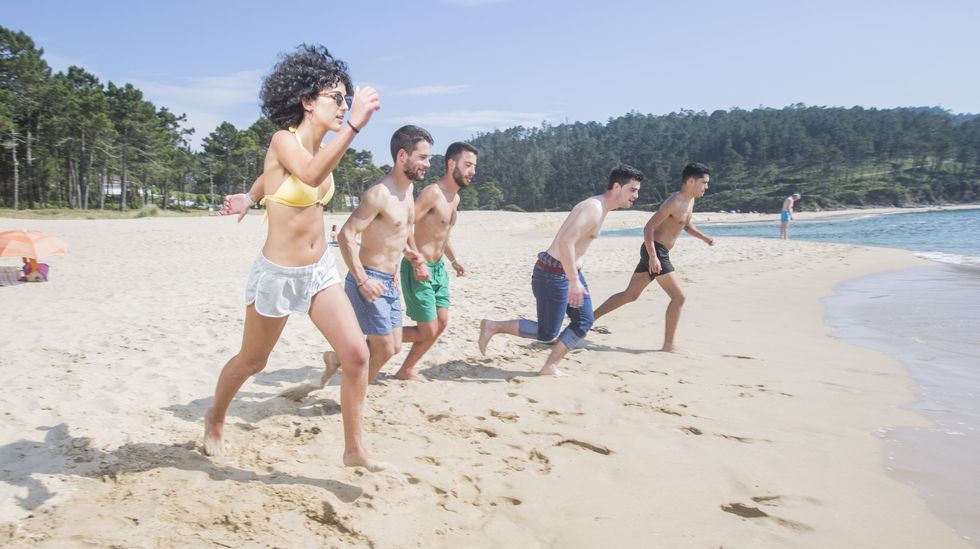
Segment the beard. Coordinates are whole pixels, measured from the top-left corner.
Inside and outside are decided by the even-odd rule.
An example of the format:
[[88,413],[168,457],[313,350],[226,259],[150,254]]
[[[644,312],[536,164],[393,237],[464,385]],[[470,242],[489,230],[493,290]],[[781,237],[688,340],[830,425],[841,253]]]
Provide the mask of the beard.
[[458,168],[454,168],[452,175],[452,177],[455,183],[459,188],[463,188],[468,187],[469,183]]
[[425,168],[420,166],[406,166],[403,172],[406,177],[410,180],[414,182],[421,181],[424,179],[425,172]]

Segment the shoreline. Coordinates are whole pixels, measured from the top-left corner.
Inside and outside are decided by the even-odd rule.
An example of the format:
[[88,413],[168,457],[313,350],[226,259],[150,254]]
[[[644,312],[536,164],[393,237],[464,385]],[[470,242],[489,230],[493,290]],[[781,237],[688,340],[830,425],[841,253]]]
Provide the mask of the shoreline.
[[[247,382],[228,414],[229,457],[214,461],[199,455],[201,420],[222,363],[242,341],[242,287],[266,229],[256,218],[148,218],[115,222],[31,221],[30,226],[58,234],[70,244],[68,256],[52,259],[52,282],[0,289],[13,314],[0,321],[9,338],[0,343],[0,411],[10,419],[0,426],[0,457],[9,465],[0,474],[0,539],[15,546],[75,543],[138,545],[232,544],[390,546],[418,543],[428,546],[629,546],[653,537],[665,546],[966,546],[909,487],[886,475],[882,442],[873,433],[882,426],[925,426],[929,422],[901,406],[912,399],[912,383],[900,364],[884,354],[834,340],[821,300],[842,280],[927,263],[904,251],[809,242],[721,238],[713,248],[681,238],[672,254],[688,296],[677,337],[686,354],[660,354],[664,294],[652,286],[638,301],[597,322],[610,333],[590,332],[587,345],[566,357],[567,378],[535,378],[548,348],[516,338],[496,337],[484,358],[475,346],[479,319],[535,315],[528,278],[535,253],[546,247],[565,214],[463,212],[452,239],[470,274],[452,280],[452,314],[448,330],[421,362],[425,383],[409,384],[388,378],[368,388],[364,442],[379,459],[395,463],[396,470],[371,476],[340,466],[341,432],[336,381],[297,404],[275,397],[282,389],[319,376],[323,338],[302,315],[290,321],[265,370]],[[636,239],[600,238],[591,246],[584,270],[596,302],[623,288],[636,262]],[[611,212],[609,222],[649,218],[649,212]],[[383,370],[391,375],[408,347]],[[0,218],[0,231],[14,224]]]
[[973,458],[980,453],[980,406],[976,405],[975,396],[980,389],[980,371],[975,367],[980,350],[971,328],[980,323],[980,314],[973,312],[968,305],[980,299],[980,271],[951,264],[935,264],[903,270],[872,274],[840,283],[826,300],[828,324],[836,328],[835,338],[848,343],[882,352],[900,362],[914,385],[914,399],[901,406],[929,420],[930,427],[884,427],[880,435],[886,450],[887,468],[893,477],[916,488],[924,500],[965,539],[980,546],[980,468]]

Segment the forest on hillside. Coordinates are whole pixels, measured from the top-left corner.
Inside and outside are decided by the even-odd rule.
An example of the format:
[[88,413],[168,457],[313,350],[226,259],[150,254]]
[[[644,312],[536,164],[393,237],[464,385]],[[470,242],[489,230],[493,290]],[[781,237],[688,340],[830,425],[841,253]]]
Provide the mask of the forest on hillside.
[[[980,202],[980,118],[971,114],[955,114],[939,108],[842,108],[798,105],[781,108],[736,109],[707,112],[684,111],[662,115],[631,112],[605,121],[511,128],[475,135],[470,142],[480,150],[477,177],[463,193],[463,209],[566,210],[585,197],[603,191],[608,171],[619,162],[636,166],[647,176],[636,207],[652,209],[679,188],[681,168],[690,161],[705,162],[712,170],[711,186],[697,210],[776,211],[786,195],[797,192],[804,197],[797,207],[804,209]],[[0,28],[0,208],[126,209],[151,204],[173,209],[200,208],[219,202],[223,194],[245,191],[261,170],[266,148],[275,129],[264,117],[243,129],[224,121],[203,138],[201,150],[191,150],[189,138],[197,129],[188,127],[185,116],[147,100],[139,89],[128,83],[103,82],[80,66],[54,73],[44,59],[43,52],[26,33]],[[334,172],[339,197],[356,197],[390,168],[376,165],[370,151],[350,149]],[[426,182],[436,180],[444,172],[443,157],[435,155]],[[334,199],[327,209],[345,209],[352,200]]]

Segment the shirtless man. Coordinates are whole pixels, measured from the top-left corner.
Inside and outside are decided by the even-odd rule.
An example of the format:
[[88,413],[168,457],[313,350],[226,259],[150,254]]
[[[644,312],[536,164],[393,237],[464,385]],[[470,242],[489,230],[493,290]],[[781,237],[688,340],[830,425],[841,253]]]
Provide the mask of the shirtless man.
[[[352,304],[360,326],[367,338],[370,354],[368,380],[373,381],[384,364],[400,350],[402,339],[402,308],[396,279],[399,262],[404,255],[422,271],[426,270],[424,258],[408,246],[415,216],[413,183],[422,180],[428,167],[433,140],[429,132],[419,127],[409,125],[396,130],[391,140],[391,151],[395,166],[386,176],[363,193],[359,205],[341,229],[338,236],[339,249],[349,269],[345,282],[345,291]],[[329,351],[323,355],[327,368],[322,380],[327,381],[341,364],[335,352]],[[361,235],[361,243],[359,251],[355,239]]]
[[689,163],[682,172],[683,185],[680,191],[668,198],[658,209],[644,227],[644,240],[640,250],[640,260],[626,289],[608,298],[595,312],[596,319],[628,303],[635,301],[652,280],[656,280],[671,299],[666,311],[665,336],[662,351],[675,352],[674,338],[685,296],[675,275],[669,256],[669,251],[674,245],[682,229],[712,246],[714,240],[700,232],[691,222],[695,199],[703,196],[709,185],[710,171],[706,165],[699,163]]
[[[592,241],[598,237],[604,220],[609,211],[630,206],[638,197],[638,191],[645,176],[638,170],[628,165],[619,165],[609,173],[607,189],[603,194],[591,197],[577,204],[565,220],[547,251],[539,253],[532,275],[532,289],[537,305],[537,322],[524,319],[500,321],[483,320],[480,327],[479,346],[481,353],[485,354],[487,344],[494,335],[501,333],[542,341],[553,342],[552,351],[538,375],[563,375],[556,366],[566,354],[580,344],[594,322],[591,300],[585,279],[580,270],[583,257]],[[566,314],[571,318],[570,324],[559,334],[562,322]]]
[[439,181],[424,188],[415,201],[415,220],[414,235],[409,237],[409,246],[424,256],[427,270],[419,269],[406,258],[401,261],[401,281],[408,316],[416,321],[417,325],[403,328],[403,341],[413,343],[405,360],[395,377],[405,380],[422,380],[415,368],[417,362],[432,346],[448,325],[449,279],[443,260],[445,254],[458,276],[465,276],[465,270],[451,244],[449,234],[457,219],[457,208],[460,202],[459,191],[469,185],[476,172],[478,150],[466,143],[456,142],[449,146],[445,156],[446,173]]
[[801,199],[801,195],[795,192],[794,194],[786,198],[783,203],[780,218],[781,223],[780,236],[781,239],[788,239],[788,227],[789,223],[793,218],[793,210],[795,201]]

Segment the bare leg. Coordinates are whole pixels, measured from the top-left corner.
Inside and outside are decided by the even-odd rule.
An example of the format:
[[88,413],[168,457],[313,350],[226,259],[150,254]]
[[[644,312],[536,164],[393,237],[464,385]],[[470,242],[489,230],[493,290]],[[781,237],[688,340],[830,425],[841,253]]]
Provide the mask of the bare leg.
[[783,223],[781,224],[780,233],[780,238],[783,239],[787,239],[788,235],[788,223]]
[[673,272],[656,277],[656,280],[668,295],[670,299],[665,316],[665,336],[662,350],[668,352],[672,352],[676,350],[674,343],[674,338],[677,326],[679,321],[681,310],[686,298]]
[[501,333],[517,336],[520,336],[519,327],[519,320],[495,321],[483,319],[480,325],[480,334],[478,342],[482,356],[486,354],[486,347],[491,338],[495,335]]
[[368,381],[368,349],[350,303],[339,284],[335,284],[318,293],[313,299],[309,314],[312,321],[335,350],[335,355],[343,365],[340,394],[345,443],[343,462],[345,466],[362,466],[371,471],[378,471],[385,468],[385,464],[374,461],[362,444],[362,413]]
[[399,371],[395,374],[396,378],[406,380],[420,380],[424,379],[413,369],[421,358],[432,346],[448,325],[448,309],[440,307],[437,311],[437,318],[429,322],[421,322],[415,327],[405,327],[403,333],[404,339],[413,343],[405,360]]
[[236,394],[248,378],[263,369],[289,317],[274,318],[264,317],[255,310],[254,305],[248,305],[246,309],[242,344],[239,353],[230,359],[222,369],[216,386],[214,402],[205,415],[204,454],[214,456],[223,455],[223,428],[228,407]]
[[605,300],[595,311],[594,316],[596,320],[602,316],[628,303],[635,301],[649,284],[651,280],[648,273],[640,272],[642,273],[633,273],[627,287],[624,291],[614,294]]
[[553,345],[550,353],[543,367],[538,373],[539,376],[544,376],[548,375],[557,376],[564,376],[565,374],[557,368],[557,365],[570,350],[558,339]]
[[400,350],[401,338],[401,328],[397,328],[387,335],[367,335],[367,343],[370,350],[369,371],[368,376],[369,382],[374,382],[381,369],[388,361],[393,356]]

